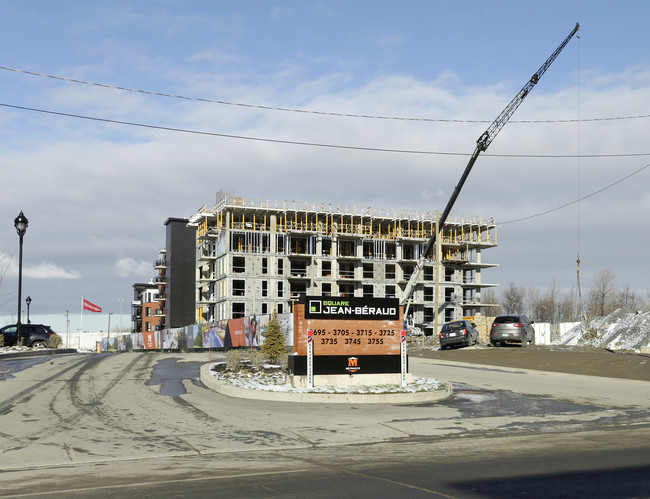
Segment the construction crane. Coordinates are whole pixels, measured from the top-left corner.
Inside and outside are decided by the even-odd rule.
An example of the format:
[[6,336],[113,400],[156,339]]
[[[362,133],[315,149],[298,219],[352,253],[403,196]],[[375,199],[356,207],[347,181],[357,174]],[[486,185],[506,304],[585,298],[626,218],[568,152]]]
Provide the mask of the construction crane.
[[445,223],[475,162],[481,152],[486,151],[490,144],[496,137],[525,98],[539,81],[542,76],[579,29],[579,23],[576,23],[575,27],[547,60],[516,95],[502,112],[478,139],[476,147],[454,191],[437,223],[437,228],[429,239],[419,257],[414,270],[402,294],[400,305],[407,305],[404,315],[407,319],[413,289],[419,278],[427,255],[435,243],[438,231],[442,231]]

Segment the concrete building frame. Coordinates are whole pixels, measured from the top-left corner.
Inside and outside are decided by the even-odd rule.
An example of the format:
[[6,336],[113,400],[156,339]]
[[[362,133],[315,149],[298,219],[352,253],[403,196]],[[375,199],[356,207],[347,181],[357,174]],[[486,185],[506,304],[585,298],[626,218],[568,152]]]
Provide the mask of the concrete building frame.
[[[428,239],[435,229],[437,215],[432,213],[393,211],[309,202],[253,200],[235,196],[219,190],[214,207],[202,206],[187,222],[196,228],[195,322],[209,322],[254,315],[292,312],[293,303],[302,295],[385,297],[400,298]],[[481,291],[497,284],[482,283],[482,271],[499,265],[482,262],[482,251],[497,245],[496,224],[492,218],[462,217],[449,219],[442,229],[440,260],[437,265],[430,254],[412,294],[409,315],[428,335],[434,332],[434,308],[438,302],[439,323],[487,312],[494,304],[482,302]]]

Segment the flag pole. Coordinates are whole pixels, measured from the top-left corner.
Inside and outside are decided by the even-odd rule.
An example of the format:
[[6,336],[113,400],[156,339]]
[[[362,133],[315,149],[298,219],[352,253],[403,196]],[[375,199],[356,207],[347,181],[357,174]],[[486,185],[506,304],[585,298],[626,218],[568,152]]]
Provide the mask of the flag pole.
[[83,333],[82,322],[83,324],[83,295],[81,298],[81,306],[80,323],[80,333]]

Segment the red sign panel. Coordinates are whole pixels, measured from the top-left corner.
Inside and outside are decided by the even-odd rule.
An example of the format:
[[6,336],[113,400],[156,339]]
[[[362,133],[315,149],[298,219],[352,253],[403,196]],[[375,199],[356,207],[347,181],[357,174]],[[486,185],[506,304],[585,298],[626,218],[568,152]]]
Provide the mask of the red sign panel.
[[398,319],[391,319],[381,318],[377,319],[347,320],[343,318],[337,319],[327,319],[305,318],[305,304],[297,304],[294,309],[294,351],[299,355],[307,355],[308,330],[312,332],[314,355],[399,355],[402,325],[402,309],[399,310]]

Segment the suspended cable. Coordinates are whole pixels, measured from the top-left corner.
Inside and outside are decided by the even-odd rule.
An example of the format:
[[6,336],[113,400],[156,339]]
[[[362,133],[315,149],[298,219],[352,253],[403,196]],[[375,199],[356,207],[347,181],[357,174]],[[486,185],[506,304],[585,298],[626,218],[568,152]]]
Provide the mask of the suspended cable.
[[[282,144],[364,151],[431,155],[454,156],[471,156],[471,153],[399,149],[369,147],[322,143],[277,139],[230,134],[187,129],[111,119],[41,109],[4,103],[0,103],[2,107],[85,120],[159,130],[208,136]],[[576,155],[536,155],[514,154],[486,154],[482,156],[516,158],[574,158]],[[650,152],[645,153],[583,155],[582,157],[594,158],[623,157],[650,156]]]
[[[132,88],[65,77],[34,72],[15,68],[0,66],[0,70],[13,72],[72,83],[143,94],[169,98],[232,106],[266,110],[298,113],[342,117],[385,120],[456,123],[491,123],[491,120],[445,119],[402,117],[332,112],[260,105],[186,96]],[[530,124],[541,123],[571,123],[577,121],[574,119],[560,119],[556,120],[510,120],[510,123]],[[586,119],[582,121],[606,121],[650,118],[650,115],[636,115],[638,116],[610,117]]]
[[611,188],[650,167],[650,163],[644,166],[626,176],[604,187],[585,196],[570,202],[542,212],[524,217],[497,223],[499,225],[504,225],[523,221],[549,214],[580,202],[590,198]]
[[576,163],[577,167],[577,197],[578,201],[577,206],[577,247],[576,274],[578,298],[578,316],[582,316],[582,301],[580,275],[580,265],[581,261],[580,256],[581,206],[580,200],[581,196],[581,120],[581,86],[580,43],[580,36],[577,36],[577,42],[578,46],[577,53],[578,70],[577,101],[577,110],[578,114],[577,129],[578,138],[577,143],[577,149],[578,155]]

